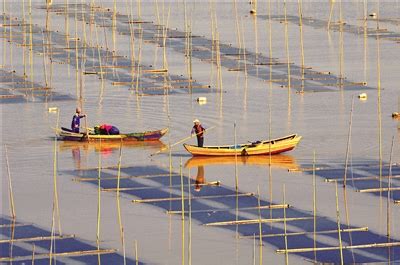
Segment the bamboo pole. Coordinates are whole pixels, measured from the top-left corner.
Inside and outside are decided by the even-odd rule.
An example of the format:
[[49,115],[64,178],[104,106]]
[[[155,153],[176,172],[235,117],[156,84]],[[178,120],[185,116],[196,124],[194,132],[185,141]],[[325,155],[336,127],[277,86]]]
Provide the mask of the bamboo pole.
[[[189,228],[188,247],[188,264],[191,265],[192,263],[192,214],[191,195],[191,172],[189,167],[188,178],[188,201],[189,219]],[[185,211],[183,209],[182,213],[183,215]]]
[[78,44],[79,40],[78,35],[78,19],[77,15],[78,7],[78,0],[75,0],[75,42],[75,60],[76,86],[76,97],[78,101],[82,103],[79,91],[80,91],[80,85],[79,87],[80,82],[79,67],[79,55]]
[[[58,161],[57,159],[58,155],[57,154],[57,137],[54,138],[54,142],[53,155],[54,155],[53,162],[53,205],[55,209],[57,216],[58,222],[58,226],[59,234],[63,235],[62,234],[59,205],[58,191],[57,182],[57,165]],[[56,128],[58,128],[59,118],[59,109],[57,109],[57,115]],[[54,220],[54,215],[53,218]]]
[[96,44],[97,48],[98,58],[100,69],[100,76],[101,82],[99,98],[100,98],[99,103],[103,102],[102,101],[104,88],[104,78],[103,74],[102,61],[99,42],[97,26],[96,22],[94,22],[95,33],[96,37]]
[[364,189],[356,190],[361,193],[376,192],[383,192],[396,191],[400,191],[400,187],[388,187],[384,188],[372,188]]
[[[339,245],[340,255],[341,265],[345,264],[344,263],[343,256],[343,247],[341,235],[340,215],[339,205],[338,194],[338,186],[336,182],[335,186],[336,202],[336,213],[337,221],[338,231]],[[286,251],[287,253],[287,250]]]
[[[392,242],[390,243],[373,243],[360,245],[344,246],[340,247],[340,246],[325,247],[315,248],[308,248],[288,249],[287,252],[290,253],[303,253],[315,251],[327,251],[338,250],[342,248],[343,250],[356,249],[378,248],[380,248],[395,247],[400,246],[400,242]],[[287,251],[283,249],[279,249],[275,251],[280,254],[283,254]]]
[[[317,230],[317,198],[316,179],[315,169],[316,161],[316,153],[314,149],[313,154],[313,178],[312,182],[313,190],[313,244],[314,250],[317,246],[317,236],[316,238]],[[317,254],[318,253],[314,252],[314,262],[318,261],[317,260]]]
[[[181,245],[182,243],[181,250],[181,261],[182,265],[186,264],[185,263],[185,217],[184,213],[185,209],[185,200],[184,189],[183,178],[182,161],[182,157],[180,160],[180,169],[181,187],[181,208],[182,212],[181,216],[182,224],[182,230]],[[188,196],[188,199],[190,199],[190,196]]]
[[[235,189],[237,193],[239,188],[238,186],[239,186],[238,172],[237,161],[237,152],[235,152]],[[235,149],[237,144],[237,139],[236,124],[236,120],[234,123],[234,143]]]
[[[246,219],[248,220],[228,221],[218,222],[206,223],[203,225],[208,226],[221,226],[236,225],[240,225],[257,224],[257,223],[261,221],[259,219]],[[279,218],[265,219],[261,219],[262,224],[263,223],[269,223],[282,222],[285,220],[287,221],[285,222],[291,221],[295,221],[310,220],[313,218],[311,217],[298,217],[294,218]]]
[[303,30],[303,25],[302,20],[303,16],[302,9],[302,0],[298,0],[298,6],[299,20],[300,38],[300,42],[301,60],[301,93],[304,93],[304,82],[305,68],[304,49]]
[[[370,176],[368,177],[356,177],[351,179],[352,182],[357,181],[377,180],[381,179],[380,178],[379,176]],[[334,182],[338,181],[339,182],[345,180],[342,178],[335,179],[333,178],[329,178],[325,179],[325,182]],[[400,175],[394,175],[396,176],[391,176],[391,179],[399,179],[400,177]],[[389,178],[389,176],[382,176],[382,179]]]
[[[147,178],[158,177],[169,176],[169,173],[165,174],[144,175],[128,176],[120,176],[120,179],[140,178]],[[79,177],[75,177],[77,178],[73,178],[73,181],[81,182],[92,181],[98,181],[97,178],[91,178]],[[118,176],[113,176],[111,177],[102,177],[102,180],[117,180]],[[115,167],[102,167],[102,169],[108,169],[113,168]],[[104,188],[106,189],[102,189],[103,191],[108,189]],[[113,189],[115,188],[110,188],[110,190]],[[125,167],[120,167],[123,168],[127,168]]]
[[[0,243],[2,244],[2,243],[21,242],[25,242],[42,241],[46,241],[51,240],[51,236],[36,236],[38,237],[20,238],[15,238],[11,240],[9,239],[0,239]],[[75,235],[62,235],[58,236],[53,236],[53,239],[66,239],[75,238]]]
[[124,263],[124,265],[126,265],[125,247],[124,238],[124,230],[122,222],[121,212],[120,203],[120,190],[119,192],[120,184],[120,180],[121,168],[120,168],[122,160],[122,141],[121,143],[119,153],[118,169],[117,188],[117,195],[116,193],[117,200],[117,210],[118,220],[120,231],[121,244],[123,249]]
[[[379,177],[380,175],[379,184],[380,182],[379,187],[382,188],[382,170],[383,158],[382,137],[382,125],[381,104],[381,81],[380,60],[380,39],[379,34],[376,35],[377,49],[377,87],[378,93],[377,97],[378,103],[377,101],[378,123],[378,133],[379,155]],[[380,18],[379,7],[379,1],[377,4],[378,11],[378,15],[376,20],[377,26],[377,30],[379,30],[379,22]],[[382,207],[380,207],[381,213],[380,211],[380,216],[383,216],[382,211]],[[380,202],[382,203],[381,199]],[[382,196],[379,197],[382,198]]]
[[34,265],[35,261],[35,244],[33,244],[32,247],[32,258],[31,256],[32,263],[30,264]]
[[330,30],[330,26],[332,17],[333,11],[335,0],[330,0],[330,8],[329,17],[327,25],[327,29],[328,31]]
[[29,20],[30,18],[29,25],[29,45],[30,45],[29,49],[30,53],[29,53],[30,71],[30,78],[32,85],[34,82],[34,70],[33,49],[33,40],[32,23],[33,25],[32,18],[32,5],[31,0],[29,0]]
[[[155,153],[150,155],[151,156],[153,156],[162,152],[166,150],[170,150],[173,147],[181,143],[194,137],[195,136],[197,136],[198,132],[197,134],[193,134],[183,139],[182,139],[175,143],[171,145],[170,145],[166,148],[160,150]],[[210,130],[215,128],[217,126],[211,126],[213,127],[207,128],[208,129],[204,132],[210,131]]]
[[[96,237],[97,249],[99,252],[100,248],[100,229],[101,211],[101,167],[101,153],[99,153],[98,164],[98,179],[97,177],[98,183],[98,192],[97,215],[97,222]],[[98,264],[100,265],[101,263],[101,258],[99,254],[98,256]]]
[[353,115],[354,103],[354,94],[352,97],[352,102],[350,114],[349,127],[348,134],[347,145],[345,161],[344,179],[343,185],[344,189],[346,186],[347,178],[348,160],[350,149],[351,142],[352,124]]
[[[156,186],[150,187],[152,186],[140,187],[135,187],[119,188],[120,191],[127,191],[140,190],[159,189],[165,188],[165,185],[161,186]],[[201,184],[190,184],[193,186],[197,185],[202,186],[220,186],[221,182],[219,181],[211,181],[213,182],[209,182]],[[101,190],[104,192],[110,192],[115,191],[118,189],[116,188],[105,188]],[[181,186],[179,185],[173,185],[169,187],[172,188],[177,188]]]
[[344,41],[343,26],[344,24],[342,14],[342,0],[339,0],[339,45],[339,86],[341,90],[343,87],[344,74],[343,76],[344,69]]
[[285,20],[284,25],[285,23],[285,42],[287,61],[288,80],[287,87],[288,85],[289,100],[290,98],[291,81],[291,77],[290,60],[289,41],[288,38],[288,28],[287,13],[286,0],[284,0],[284,14]]
[[45,43],[45,39],[43,31],[42,32],[42,41],[43,47],[42,45],[43,57],[43,71],[45,83],[45,87],[47,88],[49,87],[48,82],[47,74],[46,59],[46,54]]
[[[74,251],[68,252],[53,253],[52,256],[59,257],[74,257],[87,256],[96,255],[100,253],[102,255],[115,253],[118,250],[114,249],[104,249],[99,251],[95,250]],[[0,262],[16,262],[21,261],[28,260],[32,258],[32,256],[17,256],[12,258],[8,257],[0,257]],[[49,253],[43,253],[39,254],[35,254],[35,258],[37,259],[41,259],[45,258],[50,257]]]
[[[262,240],[263,236],[262,227],[261,219],[262,221],[261,208],[261,199],[259,185],[257,189],[258,193],[258,201],[257,199],[258,205],[257,205],[258,210],[259,222],[259,264],[262,265],[263,261],[263,257],[262,248],[263,244]],[[254,235],[254,240],[255,238],[255,233]]]
[[[341,229],[341,231],[342,233],[347,232],[366,232],[368,231],[368,227],[359,227],[361,228],[357,228]],[[314,231],[306,232],[308,231],[302,231],[300,232],[292,232],[286,233],[286,236],[296,236],[309,235],[313,235],[314,233]],[[332,230],[328,230],[320,231],[316,231],[315,234],[331,234],[340,232],[336,229]],[[285,235],[285,233],[276,233],[278,234],[273,234],[263,235],[263,238],[280,237],[284,237]],[[239,238],[248,238],[253,237],[253,235],[250,235],[246,236],[242,236]],[[316,249],[315,245],[314,244],[314,249]]]
[[[268,205],[253,207],[243,207],[238,209],[242,211],[245,210],[253,210],[276,209],[290,208],[289,204],[281,204],[277,205]],[[190,212],[195,213],[201,213],[214,212],[218,212],[231,211],[236,209],[231,208],[228,208],[224,209],[217,209],[197,210],[193,210]],[[181,214],[181,211],[166,211],[167,214]],[[188,213],[187,211],[184,213]]]
[[12,185],[11,175],[9,163],[8,152],[7,145],[4,145],[6,157],[6,161],[8,178],[9,197],[10,209],[10,214],[11,216],[15,221],[16,215],[14,201],[14,197]]
[[[392,174],[392,168],[390,165],[389,171],[389,175],[388,186],[389,190],[387,196],[387,237],[390,238],[391,234],[391,205],[390,207],[391,201],[390,203],[391,197],[391,177],[390,177]],[[393,135],[392,140],[390,155],[390,164],[392,163],[392,159],[394,142],[394,137]]]
[[[284,216],[283,220],[284,224],[284,234],[285,250],[286,250],[285,257],[285,264],[288,265],[289,263],[289,259],[287,250],[288,248],[287,232],[287,228],[286,219],[287,221],[286,214],[286,208],[283,209]],[[287,203],[286,202],[286,188],[284,183],[283,185],[283,204]]]
[[[2,68],[5,68],[7,59],[6,56],[7,56],[6,47],[7,41],[5,37],[3,40],[3,57]],[[6,25],[6,0],[3,0],[3,25]],[[3,36],[5,36],[7,31],[5,26],[4,28],[3,26]]]
[[135,251],[135,264],[138,265],[139,265],[138,250],[138,245],[137,240],[134,241]]
[[[133,203],[151,203],[155,202],[174,201],[180,200],[183,198],[179,197],[172,197],[168,198],[158,198],[144,199],[140,199],[132,200]],[[218,195],[198,196],[192,196],[190,197],[191,200],[198,199],[207,199],[224,198],[238,196],[236,193],[234,194],[222,195]],[[239,196],[245,196],[249,197],[254,196],[254,193],[241,193],[243,194],[239,194]],[[183,199],[186,200],[190,198],[188,196],[187,196]]]

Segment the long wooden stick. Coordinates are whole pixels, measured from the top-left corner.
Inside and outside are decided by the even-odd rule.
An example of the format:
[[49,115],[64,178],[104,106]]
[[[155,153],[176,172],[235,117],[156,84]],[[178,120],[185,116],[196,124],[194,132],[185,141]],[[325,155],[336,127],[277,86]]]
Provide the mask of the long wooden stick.
[[[147,175],[128,176],[120,176],[120,179],[141,178],[146,178],[159,177],[168,176],[171,174],[149,174]],[[96,178],[75,177],[77,178],[73,178],[73,181],[81,182],[92,181],[98,181],[98,179]],[[112,176],[110,177],[102,177],[102,180],[117,180],[118,176]],[[114,166],[110,167],[102,167],[102,169],[106,169],[115,168]],[[125,167],[120,167],[123,168]],[[107,189],[102,189],[105,190]]]
[[[356,177],[351,179],[351,181],[360,181],[375,180],[379,180],[380,178],[379,176],[370,176],[368,177]],[[335,179],[333,178],[329,178],[325,179],[325,182],[339,182],[345,180],[342,178]],[[396,179],[400,178],[400,175],[390,176],[391,179]],[[381,178],[383,179],[385,178],[389,178],[389,176],[382,176]]]
[[216,222],[203,224],[206,226],[216,226],[235,225],[239,225],[256,224],[261,221],[262,223],[266,223],[283,222],[284,220],[289,221],[293,221],[310,220],[313,218],[311,217],[299,217],[295,218],[280,218],[264,219],[258,220],[260,219],[251,219],[234,221],[230,221]]
[[393,242],[389,243],[375,243],[359,245],[345,246],[340,247],[340,246],[327,247],[313,248],[308,248],[288,249],[289,250],[279,249],[275,251],[280,254],[284,254],[287,250],[288,253],[302,253],[316,251],[326,251],[339,250],[341,247],[343,250],[354,249],[377,248],[386,248],[400,246],[400,242]]
[[[224,198],[238,196],[254,196],[254,193],[245,193],[237,195],[236,193],[234,194],[223,195],[219,195],[199,196],[191,196],[190,200],[201,199],[205,199]],[[142,199],[132,200],[133,203],[150,203],[154,202],[173,201],[180,200],[183,198],[179,197],[172,197],[168,198],[158,198],[146,199]],[[185,196],[184,199],[187,200],[189,196]]]
[[351,141],[352,123],[353,116],[354,102],[354,94],[352,97],[352,102],[350,114],[349,128],[348,133],[347,145],[345,163],[344,178],[343,187],[346,187],[347,178],[348,160],[350,149]]
[[[287,250],[288,248],[287,230],[287,223],[286,212],[286,208],[284,208],[283,211],[284,216],[283,220],[284,226],[284,241],[286,253],[285,254],[285,264],[288,265],[289,263],[289,259]],[[284,183],[283,185],[283,204],[287,203],[286,202],[286,188]]]
[[400,189],[400,187],[387,187],[385,188],[373,188],[357,190],[357,191],[362,193],[373,192],[382,192],[395,191],[399,191]]
[[[0,243],[4,243],[19,242],[23,242],[42,241],[47,241],[51,239],[51,236],[36,236],[38,237],[22,238],[13,238],[12,240],[8,239],[0,239]],[[53,236],[53,239],[66,239],[75,238],[75,235],[62,235],[58,236]]]
[[[169,149],[170,149],[175,146],[185,141],[194,137],[195,136],[196,136],[202,132],[199,132],[199,133],[191,135],[173,144],[168,146],[165,148],[160,150],[153,154],[150,155],[153,156]],[[205,133],[210,130],[215,128],[217,126],[213,126],[211,127],[206,129],[204,132]]]
[[339,205],[338,194],[338,186],[336,182],[335,186],[336,202],[336,212],[338,232],[339,246],[340,253],[341,265],[345,264],[344,263],[343,256],[343,247],[341,235],[340,215]]
[[[97,221],[96,238],[97,248],[99,252],[100,248],[100,229],[101,211],[101,152],[99,153],[98,164],[98,192],[97,215]],[[99,254],[98,256],[98,265],[102,264],[101,263],[101,259]]]
[[120,231],[121,244],[123,249],[124,257],[124,265],[126,265],[125,251],[124,234],[124,230],[122,222],[121,212],[120,203],[120,196],[119,192],[120,184],[120,178],[121,168],[120,168],[122,160],[122,141],[120,147],[118,166],[119,165],[118,169],[117,188],[117,196],[116,194],[117,200],[117,210],[118,220]]
[[[105,254],[111,254],[117,252],[117,250],[115,249],[105,249],[98,251],[99,250],[94,250],[74,251],[68,252],[52,253],[52,256],[63,257],[71,257],[88,256],[100,254],[104,255]],[[14,257],[0,257],[0,262],[16,262],[21,261],[28,260],[32,258],[32,256],[18,256]],[[41,259],[49,257],[49,253],[42,253],[40,254],[36,254],[35,257],[37,259]]]
[[[165,188],[165,185],[161,186],[157,186],[151,187],[152,186],[140,187],[135,187],[119,188],[120,191],[126,191],[139,190],[156,189],[160,189]],[[210,182],[199,184],[190,184],[193,186],[197,185],[202,186],[219,186],[221,182],[219,181],[212,181],[214,182]],[[105,192],[115,191],[118,189],[116,188],[105,188],[101,190]],[[169,187],[172,188],[176,188],[181,186],[179,185],[173,185]]]
[[[289,204],[281,204],[277,205],[269,205],[253,207],[243,207],[238,209],[242,211],[247,210],[256,210],[261,209],[259,210],[266,209],[279,209],[288,208],[290,207]],[[231,208],[228,208],[224,209],[215,209],[197,210],[193,210],[190,212],[195,213],[199,213],[214,212],[218,212],[231,211],[236,209]],[[181,211],[166,211],[167,214],[181,214]],[[188,213],[187,211],[184,213]]]
[[[342,229],[341,232],[364,232],[368,231],[368,227],[362,227],[358,228],[354,228],[346,229]],[[305,235],[314,234],[314,233],[314,231],[306,232],[307,231],[303,231],[301,232],[292,232],[286,233],[286,236],[296,236]],[[338,233],[338,230],[336,229],[332,230],[316,231],[315,233],[318,234],[329,234]],[[271,234],[263,235],[263,238],[278,237],[284,237],[285,235],[285,233],[279,233],[275,234]],[[254,236],[252,235],[248,235],[246,236],[242,236],[239,238],[251,238]],[[315,245],[314,248],[316,248]]]
[[7,145],[4,145],[6,157],[7,170],[8,176],[9,196],[10,210],[11,216],[14,220],[16,217],[16,215],[14,201],[14,196],[13,192],[11,176],[9,162],[8,156],[8,152]]
[[[389,190],[387,196],[387,237],[390,238],[391,232],[391,201],[390,203],[391,195],[391,180],[392,168],[390,165],[389,171],[389,175],[388,186]],[[394,141],[394,137],[393,135],[392,140],[390,155],[390,159],[389,160],[391,165],[393,152]]]

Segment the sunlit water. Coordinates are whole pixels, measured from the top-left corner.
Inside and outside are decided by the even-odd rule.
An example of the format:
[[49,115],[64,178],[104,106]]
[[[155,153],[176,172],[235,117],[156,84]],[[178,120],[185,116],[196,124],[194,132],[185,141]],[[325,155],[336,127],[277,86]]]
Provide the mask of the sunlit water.
[[[185,89],[178,89],[167,95],[137,97],[129,86],[112,86],[112,82],[131,72],[125,69],[116,70],[122,76],[107,74],[102,95],[100,75],[85,75],[83,83],[83,108],[89,125],[108,123],[115,125],[123,132],[134,132],[169,127],[170,131],[160,142],[122,145],[121,168],[121,212],[128,262],[134,262],[134,240],[138,241],[139,261],[151,264],[182,264],[182,222],[180,214],[170,215],[164,212],[181,210],[181,200],[140,204],[131,202],[135,199],[181,197],[180,165],[182,161],[186,196],[190,174],[192,196],[215,196],[210,199],[192,200],[191,252],[189,256],[189,217],[185,216],[185,263],[190,258],[194,264],[249,264],[261,259],[257,240],[255,251],[253,238],[242,239],[237,236],[259,235],[258,224],[214,227],[202,225],[206,223],[260,218],[257,209],[234,209],[257,207],[258,199],[245,194],[260,192],[261,205],[283,204],[283,188],[287,189],[285,201],[293,207],[287,211],[287,217],[310,218],[286,223],[288,232],[313,231],[313,175],[311,170],[315,151],[316,166],[322,169],[316,172],[317,231],[337,229],[335,184],[325,182],[325,178],[342,178],[344,174],[352,103],[354,97],[347,178],[379,176],[380,147],[378,109],[378,48],[376,39],[347,31],[343,35],[344,49],[342,71],[348,82],[366,82],[368,85],[349,90],[332,87],[331,91],[296,93],[298,88],[281,87],[281,83],[267,82],[270,76],[263,76],[261,71],[269,71],[269,66],[258,66],[260,72],[249,71],[247,81],[243,71],[228,71],[228,67],[222,66],[223,94],[218,90],[215,65],[193,57],[193,77],[199,85],[210,85],[211,89],[200,89],[191,94]],[[46,101],[41,97],[28,97],[17,100],[2,99],[2,217],[9,216],[8,178],[4,146],[7,145],[13,188],[17,221],[34,225],[32,231],[52,232],[54,143],[57,151],[57,176],[62,232],[77,235],[79,246],[96,248],[97,202],[97,182],[89,179],[96,179],[99,157],[103,166],[102,177],[116,177],[120,144],[106,145],[79,143],[54,142],[54,129],[57,125],[57,113],[48,112],[48,107],[58,107],[60,126],[68,127],[76,106],[75,52],[68,63],[53,63],[52,88],[61,97]],[[345,191],[339,181],[339,199],[341,228],[368,227],[368,232],[341,233],[344,245],[358,245],[387,242],[387,192],[360,193],[356,190],[387,186],[387,178],[381,183],[375,179],[368,181],[349,181]],[[194,118],[199,118],[208,130],[205,145],[233,144],[235,140],[239,143],[298,133],[303,139],[294,151],[272,159],[269,171],[269,157],[211,160],[192,158],[180,144],[174,146],[171,153],[173,173],[169,178],[169,155],[167,150],[156,155],[152,154],[189,136]],[[399,112],[400,52],[399,40],[380,40],[381,136],[382,176],[388,176],[390,158],[393,164],[392,175],[398,177],[400,158],[398,121],[391,118],[391,112]],[[303,25],[305,65],[318,72],[330,72],[335,78],[340,75],[340,45],[339,32]],[[249,14],[250,6],[247,2],[237,3],[239,27],[244,27],[245,47],[249,54],[269,57],[268,3],[258,1],[258,19]],[[115,192],[101,192],[101,247],[119,249],[113,263],[121,262],[122,251]],[[217,2],[215,6],[221,43],[238,48],[234,3]],[[399,261],[399,247],[347,250],[343,251],[345,263]],[[192,16],[192,32],[202,40],[211,40],[210,6],[208,2],[188,2],[188,17]],[[16,76],[24,76],[23,47],[8,42],[10,28],[1,42],[2,62],[4,73],[14,70]],[[164,16],[165,24],[170,10],[169,28],[184,32],[184,3],[158,1],[161,24]],[[167,43],[168,70],[171,75],[188,79],[183,50],[174,46],[172,40]],[[285,247],[283,236],[263,239],[262,255],[263,263],[285,264],[285,255],[274,252]],[[284,24],[272,19],[272,57],[286,63]],[[156,69],[163,68],[163,48],[151,43],[143,42],[141,64]],[[340,262],[339,250],[325,252],[289,254],[289,263],[300,264],[316,259],[321,262]],[[291,22],[288,26],[290,60],[295,68],[301,66],[299,25]],[[363,27],[364,6],[361,2],[343,3],[343,18],[348,24]],[[330,4],[306,0],[303,4],[304,16],[328,22]],[[391,241],[400,241],[399,229],[400,211],[394,200],[400,200],[398,189],[389,200]],[[399,1],[380,3],[381,18],[399,19],[400,15]],[[43,57],[35,47],[33,74],[35,83],[44,87]],[[288,237],[288,248],[308,248],[314,246],[312,234]],[[121,61],[130,59],[129,34],[116,36],[116,54],[128,56]],[[50,13],[50,30],[62,35],[66,31],[64,14]],[[46,9],[41,9],[43,3],[34,2],[32,10],[34,26],[45,28]],[[157,22],[156,3],[141,3],[141,20]],[[113,47],[111,28],[97,28],[101,49]],[[339,245],[337,233],[317,235],[317,247]],[[22,19],[22,5],[13,1],[6,1],[6,15]],[[262,225],[263,234],[283,233],[283,222]],[[27,243],[14,249],[13,256],[30,255],[32,244]],[[282,209],[261,211],[262,218],[282,218],[284,213]],[[272,15],[283,16],[283,2],[272,2]],[[399,34],[398,23],[381,22],[380,27]],[[297,1],[288,3],[288,15],[298,17]],[[97,259],[64,259],[66,263],[97,263]],[[71,38],[76,34],[73,12],[69,18],[69,31]],[[116,188],[116,180],[103,180],[101,188]],[[116,5],[122,15],[128,15],[126,3],[122,1]],[[377,2],[368,3],[367,14],[377,11]],[[338,21],[339,7],[336,3],[331,20]],[[207,104],[199,105],[195,99],[200,96],[207,97]],[[30,80],[29,52],[25,51],[28,78]],[[359,100],[357,96],[364,92],[369,95],[366,101]],[[221,186],[198,184],[220,180]],[[2,91],[10,88],[3,74]],[[133,1],[133,16],[137,18],[137,2]],[[113,2],[102,1],[101,5],[113,8]],[[10,238],[9,231],[3,230],[1,238]],[[376,21],[368,21],[368,28],[376,28]],[[139,40],[135,39],[136,57],[139,53]],[[217,208],[232,209],[228,211],[204,211]],[[68,249],[68,244],[60,241],[60,249]],[[398,188],[399,182],[395,177],[391,184]],[[83,38],[83,32],[80,24],[77,34]],[[38,252],[46,253],[48,248],[46,244]],[[228,197],[236,194],[236,183],[241,196]],[[10,252],[4,248],[1,255],[7,256]],[[51,72],[47,61],[47,76]],[[75,178],[90,178],[80,182]],[[288,71],[280,73],[284,78]],[[196,143],[191,138],[187,143]]]

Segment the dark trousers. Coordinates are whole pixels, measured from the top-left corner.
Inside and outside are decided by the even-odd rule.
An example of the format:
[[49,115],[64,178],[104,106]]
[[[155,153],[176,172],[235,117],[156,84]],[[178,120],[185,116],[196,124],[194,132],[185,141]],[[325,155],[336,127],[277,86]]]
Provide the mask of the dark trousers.
[[204,137],[198,136],[197,137],[198,147],[203,147],[204,139]]

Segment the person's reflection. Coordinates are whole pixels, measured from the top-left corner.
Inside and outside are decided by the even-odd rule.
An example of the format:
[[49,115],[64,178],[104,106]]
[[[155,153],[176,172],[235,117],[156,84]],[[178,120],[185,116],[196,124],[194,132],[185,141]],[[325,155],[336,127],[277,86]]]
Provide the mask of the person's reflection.
[[195,186],[194,190],[198,192],[199,192],[204,185],[205,184],[204,167],[205,166],[199,165],[197,168],[197,174],[195,182]]
[[81,167],[81,157],[80,146],[76,146],[71,149],[72,153],[72,156],[75,166],[76,169],[80,169]]

